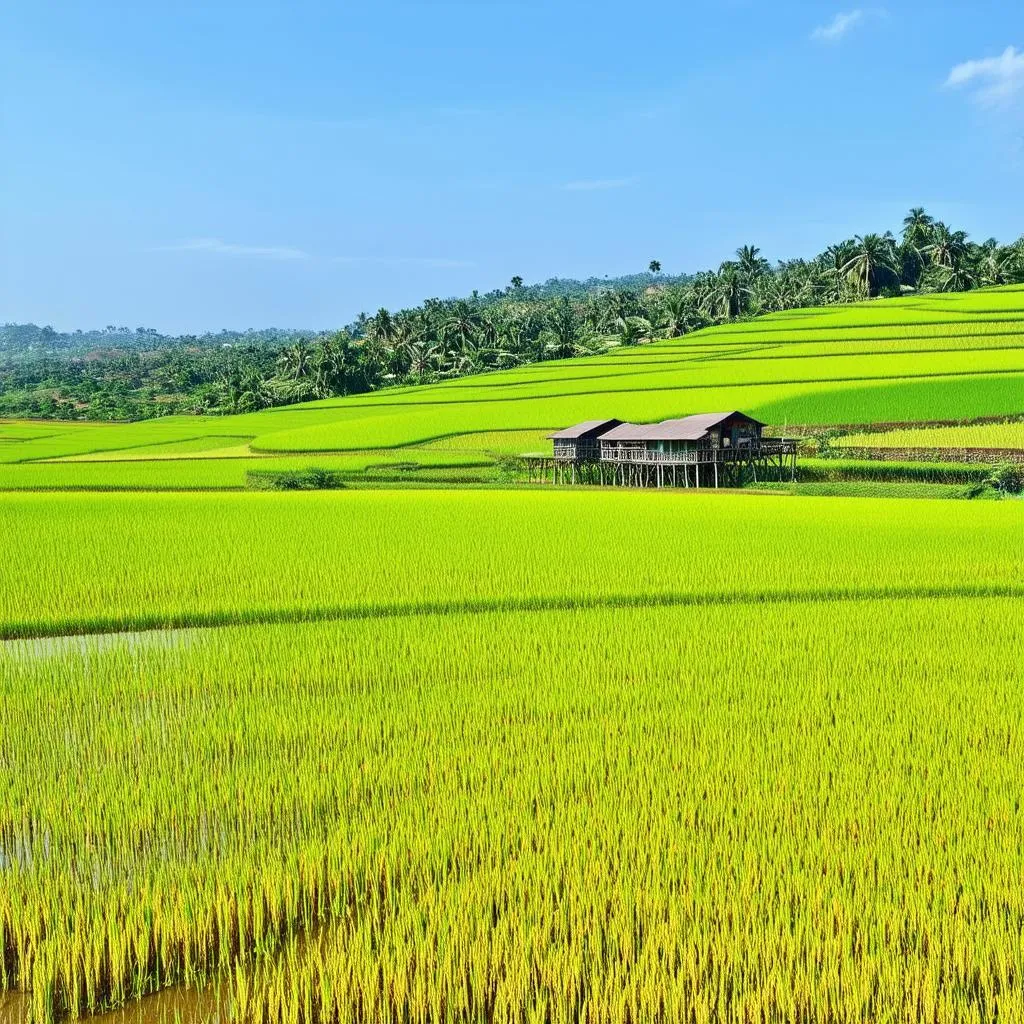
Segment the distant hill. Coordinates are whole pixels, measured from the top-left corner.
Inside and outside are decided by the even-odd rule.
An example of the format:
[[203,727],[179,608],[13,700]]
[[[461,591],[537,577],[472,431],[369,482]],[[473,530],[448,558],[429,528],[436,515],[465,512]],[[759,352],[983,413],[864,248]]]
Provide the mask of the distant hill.
[[[114,350],[147,351],[175,346],[206,348],[225,346],[262,346],[278,348],[319,337],[335,329],[263,328],[210,331],[199,334],[165,334],[153,328],[109,325],[105,327],[61,332],[50,326],[9,322],[0,326],[0,356],[11,358],[85,354],[89,352]],[[605,290],[641,292],[648,287],[682,285],[692,280],[692,275],[657,275],[645,272],[617,277],[591,277],[584,280],[556,278],[514,290],[515,297],[523,301],[536,302],[562,297],[578,297]],[[466,299],[484,307],[508,299],[513,293],[512,287],[481,294],[475,292]],[[363,314],[345,327],[356,338],[368,317]]]
[[318,336],[318,331],[274,328],[211,332],[198,335],[167,335],[151,328],[136,328],[108,326],[102,329],[78,330],[67,332],[56,331],[53,327],[33,324],[6,323],[0,327],[0,355],[12,358],[27,356],[35,357],[84,354],[93,351],[127,350],[132,351],[148,351],[175,346],[190,347],[216,347],[224,345],[253,345],[278,347]]

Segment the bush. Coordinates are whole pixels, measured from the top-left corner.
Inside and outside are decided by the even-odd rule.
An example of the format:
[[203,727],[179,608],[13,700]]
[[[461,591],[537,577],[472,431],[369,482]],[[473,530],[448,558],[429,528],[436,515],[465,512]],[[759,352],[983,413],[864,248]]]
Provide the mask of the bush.
[[996,467],[988,478],[987,483],[1001,492],[1012,494],[1020,494],[1024,489],[1024,464],[1005,464]]
[[338,489],[344,487],[341,473],[317,467],[312,467],[305,470],[280,471],[268,470],[257,470],[246,472],[246,486],[251,489],[274,490],[307,490]]

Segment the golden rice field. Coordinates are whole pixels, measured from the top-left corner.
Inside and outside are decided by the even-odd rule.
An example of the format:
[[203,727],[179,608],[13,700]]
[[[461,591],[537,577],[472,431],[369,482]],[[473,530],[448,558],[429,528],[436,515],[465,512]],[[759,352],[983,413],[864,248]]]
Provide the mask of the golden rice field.
[[215,979],[219,1019],[253,1022],[987,1021],[1024,1015],[1024,897],[1022,891],[1024,720],[1024,504],[794,498],[758,495],[440,490],[226,495],[8,495],[0,505],[0,631],[0,687],[0,949],[0,1009],[38,1023],[88,1016],[170,986]]

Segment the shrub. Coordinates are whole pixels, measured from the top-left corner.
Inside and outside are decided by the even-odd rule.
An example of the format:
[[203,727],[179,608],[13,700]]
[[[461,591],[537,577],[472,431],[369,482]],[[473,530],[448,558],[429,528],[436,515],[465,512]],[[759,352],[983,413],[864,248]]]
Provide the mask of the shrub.
[[1002,492],[1012,494],[1020,494],[1024,489],[1024,465],[1011,463],[997,466],[987,480],[991,486]]
[[341,473],[317,467],[312,467],[305,470],[276,471],[272,470],[259,470],[249,471],[246,475],[246,485],[248,489],[271,490],[309,490],[338,489],[344,487]]

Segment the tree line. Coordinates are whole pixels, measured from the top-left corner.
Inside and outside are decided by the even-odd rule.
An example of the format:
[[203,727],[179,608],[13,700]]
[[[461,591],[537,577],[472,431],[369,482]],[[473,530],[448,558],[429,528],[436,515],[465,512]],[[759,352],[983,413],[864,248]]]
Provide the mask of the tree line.
[[239,342],[200,345],[183,342],[69,358],[51,354],[0,362],[0,414],[123,419],[183,412],[206,414],[233,413],[396,386],[428,383],[546,360],[589,355],[769,312],[929,291],[955,291],[1024,281],[1024,237],[1004,246],[992,238],[980,244],[916,207],[904,219],[900,234],[868,234],[836,243],[813,258],[770,263],[753,244],[742,247],[716,270],[668,278],[654,259],[645,273],[614,281],[554,282],[528,287],[518,275],[503,289],[456,299],[429,299],[414,308],[363,314],[342,330],[314,334],[295,332],[282,344],[262,343],[242,335]]

